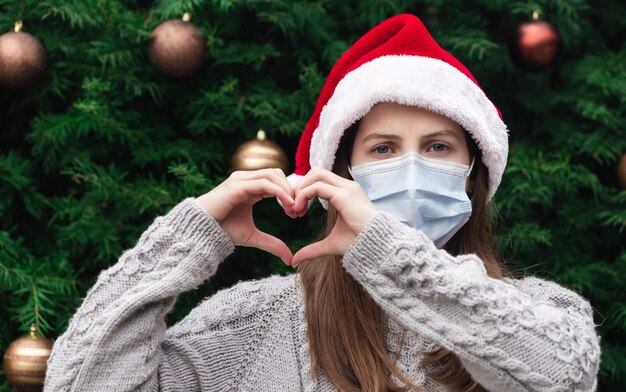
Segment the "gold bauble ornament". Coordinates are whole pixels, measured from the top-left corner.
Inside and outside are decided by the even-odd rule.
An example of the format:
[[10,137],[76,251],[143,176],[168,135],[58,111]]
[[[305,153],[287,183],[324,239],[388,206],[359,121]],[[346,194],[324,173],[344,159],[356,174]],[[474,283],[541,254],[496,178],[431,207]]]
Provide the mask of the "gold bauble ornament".
[[156,68],[163,73],[171,77],[177,78],[191,75],[197,71],[201,66],[203,62],[206,50],[206,39],[202,34],[190,21],[190,13],[185,13],[182,20],[178,19],[165,21],[155,28],[152,33],[152,38],[149,49],[149,56],[151,61]]
[[280,146],[266,139],[265,131],[259,130],[257,134],[257,139],[248,141],[241,145],[234,154],[231,161],[231,167],[232,171],[243,170],[254,170],[266,168],[279,168],[286,172],[288,168],[288,161],[284,152]]
[[22,21],[18,20],[15,24],[13,31],[0,35],[0,85],[11,88],[17,89],[26,87],[38,78],[42,74],[46,64],[46,53],[44,47],[38,39],[31,35],[21,31],[22,27]]
[[621,158],[618,164],[617,172],[618,176],[618,181],[620,185],[621,189],[626,190],[626,153],[624,153]]
[[21,392],[42,391],[47,368],[47,361],[51,353],[52,347],[52,342],[45,338],[36,336],[36,328],[32,324],[29,335],[21,337],[11,343],[5,352],[3,358],[3,369],[5,377],[14,388]]

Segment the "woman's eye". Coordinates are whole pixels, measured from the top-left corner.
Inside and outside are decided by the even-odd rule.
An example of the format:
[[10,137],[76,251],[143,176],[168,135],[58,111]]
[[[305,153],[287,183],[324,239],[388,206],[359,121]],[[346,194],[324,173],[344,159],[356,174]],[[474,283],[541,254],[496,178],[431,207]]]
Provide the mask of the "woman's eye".
[[375,147],[374,151],[381,154],[385,154],[390,152],[390,147],[388,146],[377,146],[379,147]]
[[432,150],[436,152],[442,152],[446,151],[447,147],[445,144],[440,143],[436,143],[431,146]]

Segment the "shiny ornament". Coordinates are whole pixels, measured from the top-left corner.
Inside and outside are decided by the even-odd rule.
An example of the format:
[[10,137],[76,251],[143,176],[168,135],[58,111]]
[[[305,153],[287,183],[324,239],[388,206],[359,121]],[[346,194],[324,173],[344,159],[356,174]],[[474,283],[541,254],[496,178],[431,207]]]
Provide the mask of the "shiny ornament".
[[511,36],[509,42],[509,51],[512,61],[519,67],[528,71],[540,71],[549,67],[555,63],[561,51],[562,44],[560,36],[556,29],[549,23],[539,19],[539,12],[534,12],[532,21],[523,23],[519,25]]
[[626,153],[624,153],[621,158],[618,164],[617,172],[618,176],[618,181],[620,185],[621,189],[626,190]]
[[266,139],[265,131],[261,130],[257,133],[257,139],[246,142],[237,149],[231,160],[231,167],[232,171],[243,170],[254,170],[266,168],[279,168],[286,172],[288,168],[288,161],[284,152],[278,145]]
[[30,329],[30,334],[19,338],[11,343],[6,350],[3,357],[3,371],[6,378],[13,387],[20,392],[42,391],[47,368],[47,361],[51,353],[52,347],[52,342],[45,338],[36,336],[36,329],[34,325]]
[[152,38],[149,49],[149,56],[151,61],[156,68],[163,73],[171,77],[177,78],[191,75],[197,71],[202,65],[206,50],[206,39],[196,27],[190,21],[190,13],[185,13],[182,20],[177,19],[164,22],[155,28],[152,33]]
[[46,53],[44,48],[39,40],[31,35],[21,31],[22,25],[22,20],[15,23],[14,31],[0,35],[0,85],[13,89],[17,89],[26,87],[40,77],[46,65]]

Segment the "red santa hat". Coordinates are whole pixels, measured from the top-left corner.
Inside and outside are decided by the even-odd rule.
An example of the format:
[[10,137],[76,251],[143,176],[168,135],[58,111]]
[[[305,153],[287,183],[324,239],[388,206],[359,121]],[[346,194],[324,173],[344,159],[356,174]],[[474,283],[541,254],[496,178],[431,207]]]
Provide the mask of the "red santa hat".
[[331,70],[318,99],[315,109],[304,130],[297,149],[295,161],[296,169],[287,179],[294,185],[313,167],[332,169],[340,140],[345,130],[368,113],[375,104],[382,102],[391,102],[420,107],[440,114],[458,123],[469,133],[480,149],[489,173],[488,199],[492,198],[501,180],[507,159],[508,149],[508,133],[499,111],[484,93],[476,80],[463,64],[437,44],[421,21],[414,15],[402,14],[388,19],[373,28],[357,41],[344,53]]

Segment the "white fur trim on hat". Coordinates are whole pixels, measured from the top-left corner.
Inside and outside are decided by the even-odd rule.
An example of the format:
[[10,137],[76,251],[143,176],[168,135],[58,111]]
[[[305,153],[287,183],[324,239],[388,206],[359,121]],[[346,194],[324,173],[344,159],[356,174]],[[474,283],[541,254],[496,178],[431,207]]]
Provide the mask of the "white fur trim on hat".
[[506,126],[499,117],[496,108],[477,85],[457,69],[444,61],[426,57],[403,55],[392,55],[379,57],[362,65],[349,73],[338,83],[332,96],[322,110],[318,127],[313,133],[310,152],[310,167],[318,166],[331,171],[340,139],[346,129],[367,114],[375,104],[382,102],[391,102],[420,107],[442,115],[456,122],[469,132],[482,152],[483,160],[489,171],[488,199],[491,199],[500,183],[506,164],[508,152],[508,132]]

